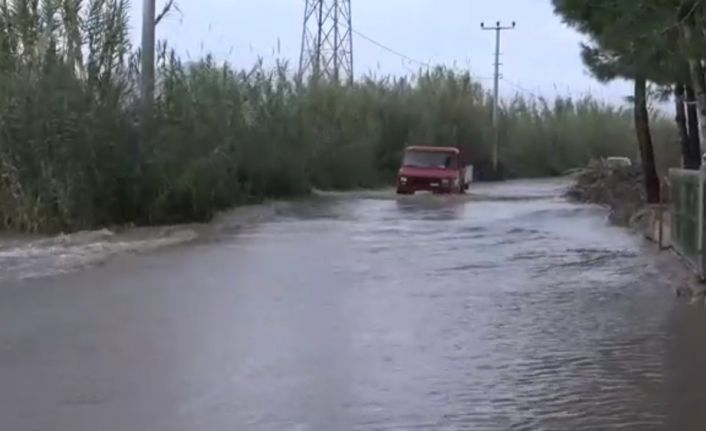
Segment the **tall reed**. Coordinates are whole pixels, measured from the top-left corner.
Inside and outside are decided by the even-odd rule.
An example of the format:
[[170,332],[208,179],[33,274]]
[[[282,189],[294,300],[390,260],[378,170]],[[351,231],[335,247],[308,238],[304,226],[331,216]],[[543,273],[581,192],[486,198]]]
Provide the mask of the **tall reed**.
[[[163,45],[159,48],[157,89],[153,117],[142,126],[138,113],[139,53],[130,46],[127,27],[128,0],[0,0],[0,228],[28,231],[52,231],[85,229],[110,224],[203,221],[225,207],[264,198],[305,193],[312,188],[344,189],[384,185],[393,179],[403,148],[409,144],[455,145],[465,148],[480,177],[489,177],[492,132],[490,118],[492,100],[484,88],[467,74],[440,68],[405,77],[366,77],[347,87],[328,82],[313,84],[297,80],[283,61],[270,70],[259,64],[248,70],[236,70],[209,57],[187,64]],[[637,154],[630,112],[600,102],[592,98],[540,100],[519,95],[502,104],[501,158],[507,177],[552,176],[599,156]],[[657,121],[657,140],[662,160],[672,160],[679,150],[670,121]]]

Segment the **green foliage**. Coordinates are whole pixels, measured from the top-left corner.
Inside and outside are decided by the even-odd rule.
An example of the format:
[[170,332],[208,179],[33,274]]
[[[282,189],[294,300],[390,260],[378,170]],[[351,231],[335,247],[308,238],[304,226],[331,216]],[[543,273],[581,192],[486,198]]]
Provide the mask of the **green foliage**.
[[[676,16],[681,0],[638,0],[617,2],[613,0],[597,0],[589,2],[578,0],[553,0],[555,11],[563,17],[564,21],[590,37],[591,43],[582,45],[582,58],[597,80],[609,81],[619,77],[631,79],[635,82],[634,104],[635,122],[645,179],[646,192],[650,203],[657,203],[660,199],[660,184],[657,172],[647,109],[647,81],[669,86],[683,82],[688,76],[688,62],[673,47],[679,39],[679,25],[664,26]],[[684,141],[681,146],[686,149],[688,142]]]
[[679,28],[674,22],[681,0],[637,0],[618,2],[611,0],[596,0],[589,2],[581,0],[553,0],[555,11],[562,16],[563,20],[591,38],[591,42],[582,45],[582,58],[597,79],[606,81],[621,77],[630,79],[636,76],[643,76],[653,82],[663,85],[671,85],[675,83],[689,81],[688,65],[677,49],[679,45]]
[[[404,146],[411,144],[455,145],[465,148],[480,177],[488,175],[491,150],[490,97],[470,76],[441,68],[405,78],[366,78],[347,88],[333,83],[305,84],[293,78],[284,62],[270,71],[259,64],[247,71],[235,70],[208,57],[187,65],[163,45],[159,49],[154,116],[141,126],[139,120],[137,55],[127,42],[127,0],[74,0],[16,1],[0,0],[0,227],[28,231],[74,230],[119,223],[167,223],[209,219],[219,209],[264,198],[302,194],[313,188],[340,189],[381,186],[394,178]],[[590,158],[611,155],[634,156],[636,146],[629,113],[587,98],[559,98],[553,102],[517,97],[502,107],[502,159],[510,176],[539,176],[559,174],[566,169],[585,164]],[[665,127],[665,142],[672,139],[673,129]]]

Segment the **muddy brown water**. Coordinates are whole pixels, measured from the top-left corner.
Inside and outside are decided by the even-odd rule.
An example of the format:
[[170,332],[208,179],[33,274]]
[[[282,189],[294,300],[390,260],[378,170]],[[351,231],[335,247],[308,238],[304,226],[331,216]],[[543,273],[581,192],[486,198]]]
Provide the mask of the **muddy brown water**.
[[387,193],[335,194],[276,208],[263,222],[236,226],[227,216],[214,226],[155,234],[149,230],[122,240],[105,231],[60,239],[0,242],[0,430],[7,431],[347,430],[702,430],[706,428],[706,311],[674,300],[668,287],[676,281],[655,265],[655,248],[627,231],[607,225],[604,209],[569,203],[560,197],[565,183],[541,181],[477,187],[470,198],[421,196],[398,199]]

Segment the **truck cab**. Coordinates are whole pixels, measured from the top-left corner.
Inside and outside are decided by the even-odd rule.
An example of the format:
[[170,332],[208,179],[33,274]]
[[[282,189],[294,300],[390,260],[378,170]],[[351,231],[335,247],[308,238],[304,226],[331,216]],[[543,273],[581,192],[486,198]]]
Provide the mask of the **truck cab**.
[[413,194],[419,191],[426,191],[441,194],[462,194],[468,189],[472,178],[472,167],[464,164],[461,152],[458,148],[450,147],[412,146],[405,149],[404,155],[398,175],[397,186],[397,193],[403,195]]

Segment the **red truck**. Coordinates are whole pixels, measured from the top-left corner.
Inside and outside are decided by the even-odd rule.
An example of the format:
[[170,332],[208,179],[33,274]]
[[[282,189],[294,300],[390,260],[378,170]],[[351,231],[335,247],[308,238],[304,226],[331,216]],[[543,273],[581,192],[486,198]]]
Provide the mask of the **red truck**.
[[402,165],[399,171],[397,185],[397,193],[402,195],[413,194],[418,191],[428,191],[441,194],[462,194],[468,189],[473,177],[473,168],[464,163],[461,151],[457,148],[451,147],[412,146],[405,149]]

